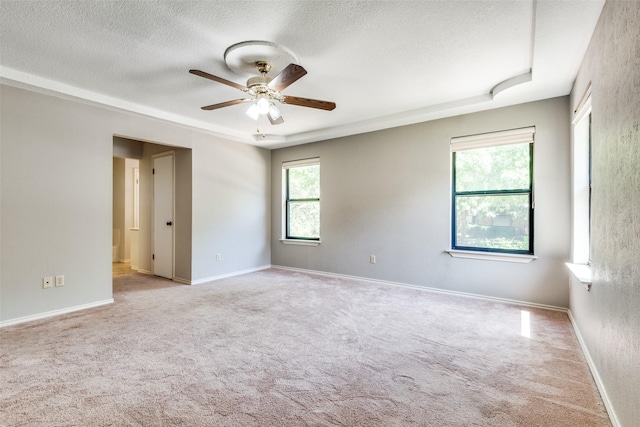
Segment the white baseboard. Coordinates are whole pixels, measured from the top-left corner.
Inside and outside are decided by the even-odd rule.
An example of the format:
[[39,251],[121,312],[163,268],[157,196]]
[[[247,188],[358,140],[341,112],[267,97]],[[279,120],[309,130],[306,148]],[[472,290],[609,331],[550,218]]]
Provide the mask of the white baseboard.
[[189,283],[192,285],[198,285],[226,278],[231,277],[237,276],[254,272],[264,270],[271,268],[271,264],[257,267],[233,272],[201,279],[193,280]]
[[436,288],[409,284],[362,277],[312,270],[289,267],[276,265],[272,265],[271,268],[291,271],[333,277],[367,281],[377,283],[414,289],[444,294],[485,300],[512,304],[529,307],[564,312],[568,312],[567,308],[555,306],[522,301],[482,295],[463,292],[447,290]]
[[148,270],[146,270],[139,268],[132,268],[132,270],[137,271],[135,272],[148,275],[152,275],[152,272]]
[[586,359],[590,370],[603,401],[613,427],[622,427],[618,420],[610,400],[600,376],[582,336],[577,324],[572,314],[570,308],[568,311],[568,315],[578,340],[579,344]]
[[177,277],[174,277],[172,280],[179,283],[190,285],[192,284],[190,280],[185,279]]
[[83,310],[109,304],[114,303],[113,297],[109,299],[95,302],[61,309],[36,314],[8,320],[0,322],[0,328],[38,320],[69,313]]

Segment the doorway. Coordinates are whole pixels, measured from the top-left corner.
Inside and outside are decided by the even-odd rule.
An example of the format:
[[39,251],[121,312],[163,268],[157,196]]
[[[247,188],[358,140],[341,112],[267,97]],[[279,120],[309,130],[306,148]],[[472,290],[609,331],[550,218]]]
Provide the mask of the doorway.
[[134,273],[137,256],[137,248],[134,242],[137,238],[137,195],[138,179],[135,174],[139,167],[139,160],[121,157],[113,157],[113,162],[112,237],[112,272],[114,276]]
[[[192,150],[188,148],[169,146],[117,136],[113,136],[113,156],[129,159],[135,159],[139,161],[138,177],[139,189],[138,215],[135,217],[138,225],[135,229],[135,239],[131,239],[131,268],[136,273],[162,276],[174,281],[187,284],[191,283],[192,202]],[[155,201],[168,199],[168,213],[161,213],[159,207],[154,206]],[[163,171],[169,171],[164,179],[168,180],[168,184],[155,183],[156,177],[154,169],[158,170],[159,178],[164,175]],[[172,188],[162,196],[154,194],[157,189],[168,186]],[[155,230],[154,220],[158,221],[159,230]],[[164,238],[160,231],[168,232]]]

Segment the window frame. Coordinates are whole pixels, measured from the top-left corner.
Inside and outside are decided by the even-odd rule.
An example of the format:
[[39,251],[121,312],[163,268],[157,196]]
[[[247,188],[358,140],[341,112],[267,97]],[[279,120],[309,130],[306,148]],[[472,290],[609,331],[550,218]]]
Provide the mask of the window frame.
[[[298,160],[283,162],[282,166],[283,188],[283,202],[282,207],[283,211],[282,220],[282,236],[281,240],[283,243],[304,244],[309,244],[316,245],[320,243],[320,236],[316,237],[300,236],[292,236],[290,232],[290,227],[289,208],[291,203],[308,202],[317,202],[320,210],[320,182],[318,182],[318,198],[309,198],[295,199],[290,197],[289,170],[295,168],[314,166],[320,167],[320,157],[313,158]],[[320,231],[320,217],[318,227]]]
[[[535,208],[534,185],[534,155],[535,127],[524,128],[460,137],[451,138],[451,165],[452,169],[451,196],[451,252],[485,253],[499,255],[534,256],[534,218]],[[529,204],[528,220],[529,234],[529,244],[527,249],[515,249],[466,246],[457,244],[457,219],[456,202],[458,197],[477,196],[508,196],[527,195]],[[497,189],[493,190],[461,191],[456,191],[456,152],[461,151],[496,147],[506,145],[525,144],[529,144],[529,188],[504,190]]]
[[592,198],[593,188],[592,155],[592,122],[591,91],[589,86],[574,113],[572,124],[573,130],[572,153],[572,263],[590,266],[592,255]]
[[593,190],[592,151],[592,114],[590,104],[590,97],[589,99],[588,126],[588,194],[588,258],[587,264],[591,266],[592,258],[592,217],[593,219],[592,210],[592,194]]

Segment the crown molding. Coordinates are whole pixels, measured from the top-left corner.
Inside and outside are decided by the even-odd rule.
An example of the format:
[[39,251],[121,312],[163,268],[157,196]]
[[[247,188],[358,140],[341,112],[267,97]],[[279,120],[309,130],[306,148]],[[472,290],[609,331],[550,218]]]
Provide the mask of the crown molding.
[[531,80],[531,71],[506,80],[498,84],[488,93],[369,119],[344,125],[288,135],[248,134],[187,117],[91,91],[5,67],[0,67],[0,83],[49,95],[124,112],[130,112],[195,129],[219,137],[268,149],[274,149],[388,129],[487,109],[486,104],[494,100],[494,96],[503,91]]

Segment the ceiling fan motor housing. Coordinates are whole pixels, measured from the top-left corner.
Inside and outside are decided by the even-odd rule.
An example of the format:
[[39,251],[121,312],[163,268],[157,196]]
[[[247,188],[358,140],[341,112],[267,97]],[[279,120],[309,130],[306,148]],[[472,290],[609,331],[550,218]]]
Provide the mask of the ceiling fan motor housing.
[[264,75],[259,75],[261,76],[257,76],[249,78],[246,85],[248,88],[252,88],[256,86],[266,86],[272,80],[271,78]]

